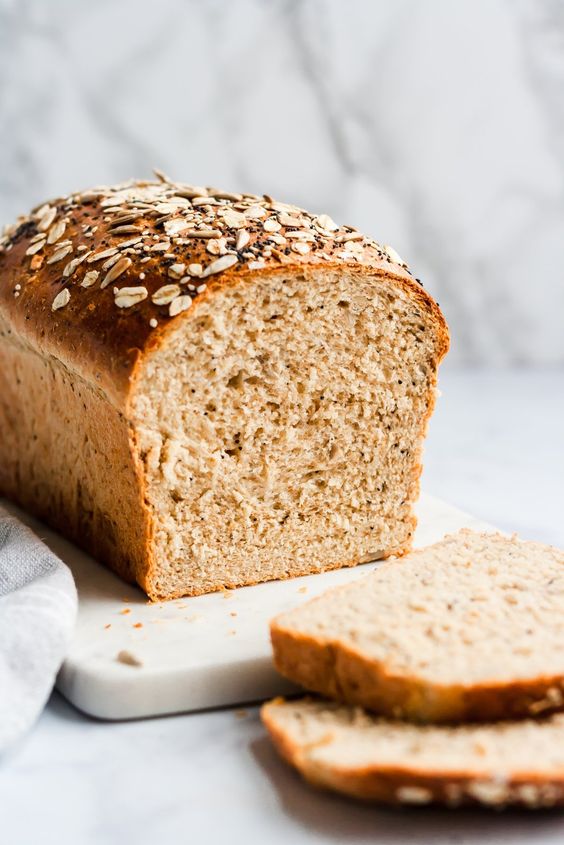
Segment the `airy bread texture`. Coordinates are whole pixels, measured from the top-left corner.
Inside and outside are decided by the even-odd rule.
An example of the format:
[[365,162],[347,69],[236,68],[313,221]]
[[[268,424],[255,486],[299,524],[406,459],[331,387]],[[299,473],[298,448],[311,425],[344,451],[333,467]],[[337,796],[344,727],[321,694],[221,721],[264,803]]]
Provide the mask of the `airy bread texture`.
[[564,553],[552,547],[495,534],[484,534],[463,530],[434,545],[380,566],[366,578],[333,590],[275,619],[271,625],[275,667],[286,677],[312,691],[340,701],[361,705],[380,714],[422,722],[489,720],[541,714],[564,709]]
[[417,805],[436,803],[452,806],[478,804],[497,808],[514,805],[530,808],[551,807],[564,804],[564,713],[546,719],[454,726],[419,726],[372,717],[358,708],[343,706],[330,702],[303,699],[295,701],[276,700],[262,707],[262,719],[281,755],[313,785],[367,801]]
[[63,532],[156,599],[189,595],[339,567],[409,550],[412,540],[424,434],[434,404],[437,367],[448,346],[448,333],[440,310],[393,251],[334,221],[270,199],[178,184],[159,173],[159,181],[100,188],[47,203],[7,233],[0,246],[0,491]]

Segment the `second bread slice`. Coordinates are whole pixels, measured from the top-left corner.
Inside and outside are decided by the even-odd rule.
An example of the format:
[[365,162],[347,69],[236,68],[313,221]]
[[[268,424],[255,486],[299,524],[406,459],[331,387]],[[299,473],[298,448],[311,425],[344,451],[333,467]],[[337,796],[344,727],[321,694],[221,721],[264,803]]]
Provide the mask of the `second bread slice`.
[[390,716],[425,722],[487,720],[543,714],[564,708],[564,553],[551,547],[494,534],[482,534],[464,530],[432,546],[380,566],[367,577],[328,593],[276,618],[270,626],[276,667],[284,676],[310,690]]

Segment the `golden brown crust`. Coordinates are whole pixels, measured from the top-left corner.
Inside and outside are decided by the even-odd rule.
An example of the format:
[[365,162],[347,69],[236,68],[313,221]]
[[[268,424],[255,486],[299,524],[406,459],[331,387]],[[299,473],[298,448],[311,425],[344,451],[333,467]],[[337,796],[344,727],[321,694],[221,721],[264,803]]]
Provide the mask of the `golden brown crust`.
[[514,805],[530,809],[564,806],[564,770],[553,777],[543,777],[535,772],[520,774],[500,782],[471,770],[456,772],[434,770],[427,772],[421,769],[379,764],[355,768],[345,766],[333,767],[315,762],[284,730],[275,717],[275,707],[284,700],[276,699],[261,707],[261,718],[279,754],[309,782],[316,787],[340,793],[359,800],[394,805],[408,804],[417,806],[438,804],[453,807],[457,806],[480,805],[497,809]]
[[[44,206],[12,228],[0,242],[0,311],[13,332],[41,354],[51,355],[103,391],[118,409],[126,411],[132,376],[140,359],[161,343],[172,323],[187,317],[188,309],[170,317],[170,303],[156,305],[151,298],[164,285],[178,284],[181,295],[196,300],[210,296],[219,285],[242,284],[253,274],[276,270],[293,273],[313,267],[349,267],[400,283],[422,307],[431,312],[438,328],[437,358],[441,359],[448,349],[448,331],[439,307],[410,274],[393,249],[379,245],[349,228],[339,228],[324,215],[319,217],[269,199],[240,194],[229,200],[223,192],[203,188],[211,205],[205,206],[206,197],[186,198],[196,189],[166,181],[133,183],[69,196]],[[118,308],[114,288],[146,288],[147,296],[136,304]],[[102,290],[100,286],[117,265],[105,266],[115,258],[131,264]],[[225,271],[205,277],[205,272],[219,257],[236,262]],[[200,231],[218,233],[222,238],[185,237],[187,232]],[[64,291],[69,291],[69,301],[53,311],[54,299]],[[221,241],[224,256],[209,254],[210,244]],[[87,272],[100,273],[91,286],[83,287]],[[241,249],[235,249],[242,230],[248,234],[248,242]],[[188,267],[201,264],[204,274],[190,277]],[[65,227],[57,241],[49,243],[57,234],[56,226]],[[92,259],[108,250],[116,250],[116,254]],[[171,232],[185,224],[176,235],[166,235],[166,226]],[[298,244],[309,250],[304,254],[294,251]],[[285,244],[272,243],[271,238],[285,239]],[[291,218],[304,224],[286,225]],[[299,234],[307,241],[285,236]],[[189,290],[206,284],[205,291]],[[168,244],[168,251],[153,251]],[[185,268],[171,276],[172,268]],[[258,216],[241,218],[244,213]]]
[[359,705],[381,715],[423,723],[453,723],[467,721],[492,721],[505,718],[519,718],[564,711],[564,675],[544,676],[529,680],[469,685],[440,685],[415,676],[410,677],[391,674],[383,663],[368,659],[358,650],[337,641],[324,640],[286,629],[278,619],[274,619],[270,627],[275,667],[285,677],[308,690],[348,704]]

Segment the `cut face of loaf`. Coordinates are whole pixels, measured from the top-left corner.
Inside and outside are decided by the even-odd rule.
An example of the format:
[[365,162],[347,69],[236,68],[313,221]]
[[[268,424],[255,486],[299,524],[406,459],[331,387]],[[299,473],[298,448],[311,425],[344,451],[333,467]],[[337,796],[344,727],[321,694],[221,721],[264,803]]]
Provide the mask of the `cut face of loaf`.
[[493,719],[542,714],[564,709],[564,552],[548,546],[494,534],[482,534],[464,530],[432,546],[414,552],[400,560],[383,564],[366,578],[335,589],[275,619],[271,626],[275,666],[282,674],[307,689],[390,716],[432,722]]
[[495,808],[518,805],[529,808],[551,807],[564,804],[564,715],[559,714],[548,719],[455,726],[419,726],[372,717],[358,708],[340,706],[331,702],[304,699],[296,701],[273,701],[262,708],[262,718],[280,754],[314,785],[363,800],[397,804],[423,805],[433,803],[450,805],[479,804]]
[[174,332],[141,369],[131,404],[136,446],[143,471],[147,504],[152,517],[154,564],[145,582],[150,595],[163,596],[200,592],[324,570],[409,549],[415,525],[412,507],[417,496],[423,433],[432,404],[437,340],[429,318],[400,288],[350,273],[327,271],[308,276],[279,274],[217,292]]
[[441,312],[394,251],[329,218],[263,197],[177,183],[158,173],[159,181],[133,182],[70,195],[36,209],[0,239],[0,491],[46,521],[156,599],[188,595],[345,566],[407,550],[412,543],[423,437],[434,402],[437,367],[448,347],[448,333]]

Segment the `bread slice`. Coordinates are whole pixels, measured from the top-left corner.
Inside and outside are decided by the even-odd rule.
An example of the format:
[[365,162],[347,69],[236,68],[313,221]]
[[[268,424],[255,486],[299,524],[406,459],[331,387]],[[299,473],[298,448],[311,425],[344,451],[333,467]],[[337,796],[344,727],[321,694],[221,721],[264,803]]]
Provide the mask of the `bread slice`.
[[564,553],[552,547],[495,534],[484,534],[463,530],[434,545],[381,565],[367,577],[331,591],[277,618],[270,624],[275,666],[286,677],[308,689],[337,700],[357,704],[384,715],[431,722],[496,719],[531,715],[564,709]]
[[294,701],[278,699],[263,706],[260,715],[279,753],[312,784],[356,798],[391,804],[481,804],[492,807],[519,805],[530,808],[564,805],[564,714],[556,714],[546,719],[454,726],[419,726],[371,716],[359,708],[308,698]]
[[159,173],[159,178],[76,193],[43,205],[0,236],[0,491],[62,532],[158,600],[338,568],[410,549],[413,537],[423,441],[435,400],[437,368],[448,347],[448,331],[440,309],[394,251],[331,219],[270,198],[176,183]]

